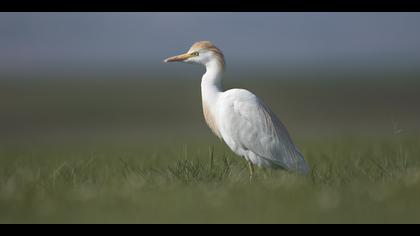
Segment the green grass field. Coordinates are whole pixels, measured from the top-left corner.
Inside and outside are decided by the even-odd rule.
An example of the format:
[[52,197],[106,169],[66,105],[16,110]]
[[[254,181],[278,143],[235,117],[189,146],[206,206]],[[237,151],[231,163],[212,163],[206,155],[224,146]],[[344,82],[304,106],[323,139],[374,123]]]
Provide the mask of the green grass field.
[[187,146],[168,146],[160,151],[149,147],[139,148],[124,146],[117,147],[85,148],[79,151],[60,149],[1,154],[0,197],[0,222],[5,223],[27,222],[32,223],[160,223],[296,223],[300,222],[315,223],[420,223],[420,178],[419,157],[420,149],[418,137],[403,138],[395,137],[388,140],[366,139],[348,139],[302,142],[304,153],[312,168],[311,174],[305,178],[284,172],[259,169],[253,182],[249,183],[245,162],[233,155],[222,145],[216,143],[212,148],[206,144]]
[[249,183],[246,163],[234,154],[207,129],[201,116],[199,82],[180,80],[177,94],[167,93],[176,83],[164,86],[161,82],[115,81],[40,82],[28,81],[2,81],[0,88],[0,105],[2,109],[0,126],[0,223],[420,223],[420,143],[418,102],[420,97],[418,82],[412,81],[380,86],[366,86],[367,82],[349,84],[331,83],[263,82],[230,81],[237,86],[249,88],[263,98],[287,125],[292,136],[311,166],[311,173],[305,177],[281,171],[258,169],[253,183]]

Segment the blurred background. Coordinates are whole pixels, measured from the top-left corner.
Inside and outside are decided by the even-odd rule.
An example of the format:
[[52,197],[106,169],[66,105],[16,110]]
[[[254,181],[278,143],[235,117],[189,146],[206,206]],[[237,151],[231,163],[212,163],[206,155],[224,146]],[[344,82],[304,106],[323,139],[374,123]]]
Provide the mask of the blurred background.
[[268,103],[284,122],[297,140],[339,136],[391,135],[402,132],[416,135],[420,129],[420,26],[420,13],[0,13],[0,148],[20,148],[43,144],[47,146],[83,144],[95,145],[102,144],[130,143],[134,145],[146,145],[154,143],[200,140],[217,141],[205,125],[201,109],[200,80],[205,68],[183,64],[162,64],[163,58],[187,51],[195,41],[210,40],[224,51],[227,63],[224,85],[226,89],[237,87],[249,89]]

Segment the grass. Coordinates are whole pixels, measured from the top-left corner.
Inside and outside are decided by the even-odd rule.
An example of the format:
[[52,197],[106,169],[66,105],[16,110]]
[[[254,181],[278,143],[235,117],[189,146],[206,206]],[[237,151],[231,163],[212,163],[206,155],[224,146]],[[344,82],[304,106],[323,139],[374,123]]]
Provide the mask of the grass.
[[36,152],[3,152],[0,157],[0,223],[234,223],[420,223],[420,180],[419,157],[420,149],[418,137],[400,137],[391,139],[349,138],[324,141],[306,140],[304,152],[312,167],[311,173],[304,177],[281,171],[257,169],[255,181],[249,184],[247,164],[228,150],[224,145],[217,143],[212,146],[201,144],[193,147],[174,145],[172,151],[155,152],[152,148],[100,148],[101,152],[81,148],[77,151],[40,150]]

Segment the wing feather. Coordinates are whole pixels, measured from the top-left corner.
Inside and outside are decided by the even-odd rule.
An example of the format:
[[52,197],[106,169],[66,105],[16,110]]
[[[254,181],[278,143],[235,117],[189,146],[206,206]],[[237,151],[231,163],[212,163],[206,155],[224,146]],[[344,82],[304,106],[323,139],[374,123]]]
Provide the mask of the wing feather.
[[283,124],[270,109],[262,101],[252,94],[253,96],[236,97],[232,102],[232,108],[231,121],[234,121],[236,129],[231,131],[233,137],[238,144],[247,149],[277,165],[286,169],[299,172],[303,174],[307,173],[309,169],[307,164],[303,156],[295,146],[286,128]]

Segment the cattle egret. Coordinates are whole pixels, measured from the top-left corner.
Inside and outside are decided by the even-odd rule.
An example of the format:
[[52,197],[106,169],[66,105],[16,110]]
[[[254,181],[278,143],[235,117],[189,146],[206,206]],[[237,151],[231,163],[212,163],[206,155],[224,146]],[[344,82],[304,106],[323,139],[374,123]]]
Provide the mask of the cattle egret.
[[260,167],[279,168],[305,175],[309,172],[309,168],[303,156],[294,144],[286,128],[283,124],[263,101],[249,91],[242,89],[231,89],[223,92],[222,83],[222,76],[225,65],[224,56],[221,50],[208,41],[200,41],[193,44],[187,53],[167,58],[163,62],[183,62],[187,63],[200,64],[206,66],[206,72],[202,77],[201,84],[202,104],[205,121],[213,132],[221,139],[223,139],[233,152],[247,160],[250,173],[250,180],[252,180],[254,171],[253,164]]

